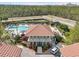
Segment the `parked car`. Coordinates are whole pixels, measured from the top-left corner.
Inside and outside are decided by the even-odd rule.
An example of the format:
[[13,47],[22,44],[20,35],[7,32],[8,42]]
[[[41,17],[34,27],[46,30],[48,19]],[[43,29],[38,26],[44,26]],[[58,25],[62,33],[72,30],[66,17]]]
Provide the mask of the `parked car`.
[[57,47],[53,47],[52,49],[51,47],[50,53],[54,55],[56,57],[61,57],[62,56],[59,48]]
[[58,47],[53,47],[52,49],[51,47],[50,53],[55,54],[59,51]]

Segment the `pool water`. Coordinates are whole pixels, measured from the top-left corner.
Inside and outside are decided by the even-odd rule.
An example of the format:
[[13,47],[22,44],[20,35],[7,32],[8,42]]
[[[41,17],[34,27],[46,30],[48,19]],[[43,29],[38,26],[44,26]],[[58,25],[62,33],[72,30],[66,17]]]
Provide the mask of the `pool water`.
[[28,27],[24,26],[19,26],[18,29],[20,31],[24,31],[28,30]]
[[29,29],[29,27],[24,25],[19,26],[13,25],[11,25],[7,28],[11,30],[16,30],[21,31],[19,32],[25,31]]

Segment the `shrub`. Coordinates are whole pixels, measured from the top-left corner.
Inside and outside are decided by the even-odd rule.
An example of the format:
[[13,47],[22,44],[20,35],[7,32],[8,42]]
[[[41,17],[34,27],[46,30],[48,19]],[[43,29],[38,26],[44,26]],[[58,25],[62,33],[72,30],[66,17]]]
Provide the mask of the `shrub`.
[[20,43],[21,42],[20,37],[19,35],[16,35],[14,39],[15,39],[15,44]]
[[27,47],[27,45],[23,43],[20,43],[25,47]]
[[70,30],[67,25],[59,23],[60,22],[56,22],[52,23],[62,32],[65,33],[70,31]]
[[72,40],[68,39],[64,39],[64,43],[68,45],[72,44]]
[[46,43],[43,47],[42,45],[43,49],[43,51],[47,50],[48,49],[48,45]]
[[57,44],[62,41],[63,38],[61,36],[57,35],[55,36],[56,40],[56,44]]
[[64,34],[67,38],[70,34],[70,32],[67,32]]
[[10,45],[11,44],[15,45],[15,40],[11,39],[10,41]]

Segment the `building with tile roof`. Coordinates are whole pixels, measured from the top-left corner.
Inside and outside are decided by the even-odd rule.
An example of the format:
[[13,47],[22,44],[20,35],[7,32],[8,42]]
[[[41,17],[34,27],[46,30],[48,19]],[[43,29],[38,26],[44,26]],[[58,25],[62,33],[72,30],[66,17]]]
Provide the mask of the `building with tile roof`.
[[44,24],[45,25],[38,24],[34,26],[28,30],[25,34],[26,37],[28,37],[27,44],[29,46],[33,46],[37,47],[42,46],[40,47],[47,45],[51,46],[52,42],[54,45],[55,41],[55,37],[54,39],[55,34],[54,36],[55,32],[51,30],[51,29],[48,25]]
[[52,32],[52,31],[48,25],[44,25],[38,24],[37,25],[33,27],[30,29],[29,30],[28,32],[27,30],[26,36],[54,36],[54,32]]
[[6,44],[0,44],[0,57],[19,57],[20,56],[22,51],[20,47],[19,49],[17,46]]
[[69,45],[64,47],[60,49],[61,52],[64,57],[79,57],[79,43],[74,43],[76,44]]

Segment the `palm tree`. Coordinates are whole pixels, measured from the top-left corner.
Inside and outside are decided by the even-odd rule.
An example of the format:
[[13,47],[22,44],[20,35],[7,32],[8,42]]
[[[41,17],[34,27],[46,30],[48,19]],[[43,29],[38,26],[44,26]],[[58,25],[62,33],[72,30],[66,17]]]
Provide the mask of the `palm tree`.
[[1,41],[1,37],[3,34],[3,27],[1,22],[0,25],[0,39]]
[[11,37],[10,34],[6,31],[2,23],[0,23],[0,42],[6,42],[7,39],[8,41]]

